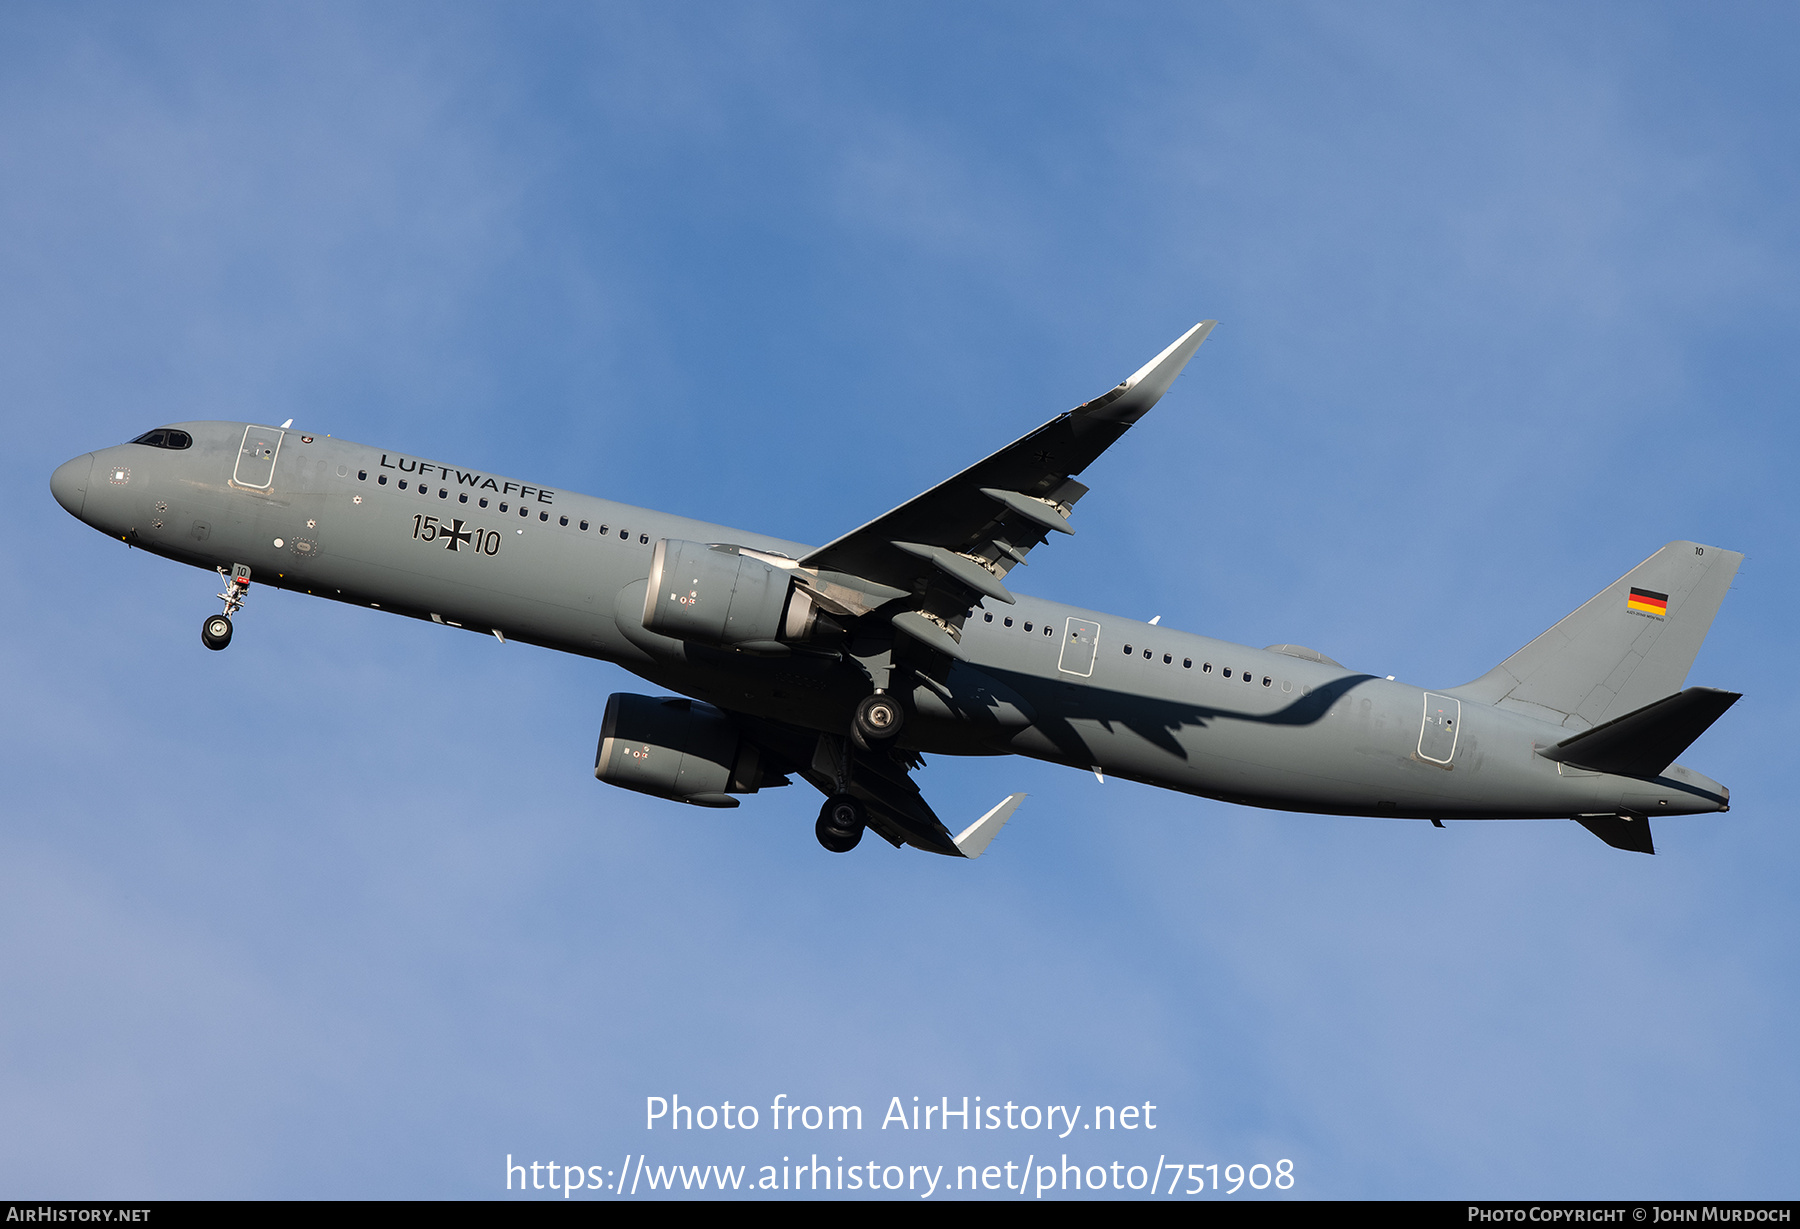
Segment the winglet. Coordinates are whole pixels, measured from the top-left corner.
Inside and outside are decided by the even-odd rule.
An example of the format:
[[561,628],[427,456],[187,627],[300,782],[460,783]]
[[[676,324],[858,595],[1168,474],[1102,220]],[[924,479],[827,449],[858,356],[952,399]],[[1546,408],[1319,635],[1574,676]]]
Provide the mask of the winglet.
[[1122,383],[1106,394],[1078,408],[1075,412],[1099,419],[1134,423],[1152,408],[1170,388],[1185,366],[1216,325],[1217,321],[1207,320],[1195,325],[1157,356]]
[[964,857],[972,859],[980,856],[1027,795],[1022,792],[1010,795],[954,838],[955,844]]

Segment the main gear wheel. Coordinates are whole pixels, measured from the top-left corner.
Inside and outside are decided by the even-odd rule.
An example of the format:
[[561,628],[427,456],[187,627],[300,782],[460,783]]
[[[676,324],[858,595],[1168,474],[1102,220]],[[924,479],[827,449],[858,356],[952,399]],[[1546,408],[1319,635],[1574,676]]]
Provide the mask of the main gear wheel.
[[856,847],[860,841],[866,826],[866,809],[861,801],[847,794],[840,794],[828,798],[822,807],[815,829],[816,836],[825,849],[835,853],[845,853]]
[[857,707],[854,718],[855,730],[865,742],[872,743],[891,739],[898,733],[904,722],[904,710],[898,701],[890,694],[879,692],[865,698]]

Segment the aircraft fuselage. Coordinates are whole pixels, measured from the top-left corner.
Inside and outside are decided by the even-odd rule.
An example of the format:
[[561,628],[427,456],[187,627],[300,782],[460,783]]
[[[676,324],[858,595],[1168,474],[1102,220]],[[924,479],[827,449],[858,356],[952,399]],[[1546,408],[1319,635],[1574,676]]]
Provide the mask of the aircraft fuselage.
[[[654,545],[662,538],[728,544],[797,561],[809,546],[322,436],[238,423],[176,423],[193,441],[180,451],[131,443],[84,455],[59,469],[51,485],[60,503],[84,522],[137,548],[204,569],[248,564],[256,582],[614,662],[649,681],[733,712],[818,732],[841,733],[869,683],[848,654],[798,651],[779,656],[710,647],[647,631],[641,618]],[[1572,732],[1550,721],[1310,660],[1018,594],[1015,606],[983,599],[963,626],[963,658],[935,677],[908,678],[902,745],[927,754],[1018,754],[1231,802],[1298,811],[1422,818],[1538,818],[1590,813],[1680,814],[1725,810],[1729,793],[1714,781],[1675,765],[1654,780],[1578,770],[1537,754]]]

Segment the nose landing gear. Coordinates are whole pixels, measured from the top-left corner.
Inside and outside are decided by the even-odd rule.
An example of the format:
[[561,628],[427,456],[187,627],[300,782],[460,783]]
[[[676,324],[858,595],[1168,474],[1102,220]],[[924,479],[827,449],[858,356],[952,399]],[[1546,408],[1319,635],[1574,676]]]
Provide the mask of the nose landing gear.
[[223,650],[232,640],[233,628],[230,616],[242,608],[246,599],[252,570],[246,565],[234,564],[229,573],[223,567],[216,569],[225,581],[225,591],[216,596],[226,604],[221,614],[210,616],[202,623],[202,642],[209,650]]
[[849,852],[859,843],[866,825],[866,809],[860,801],[851,795],[841,794],[827,798],[815,827],[816,836],[824,848],[835,853]]
[[203,622],[202,641],[207,648],[215,651],[224,649],[230,642],[233,632],[232,621],[226,616],[221,614],[210,616]]

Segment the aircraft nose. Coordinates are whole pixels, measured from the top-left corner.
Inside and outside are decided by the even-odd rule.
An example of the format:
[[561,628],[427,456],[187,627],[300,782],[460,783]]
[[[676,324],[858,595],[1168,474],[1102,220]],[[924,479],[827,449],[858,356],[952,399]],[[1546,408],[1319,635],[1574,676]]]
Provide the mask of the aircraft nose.
[[57,501],[72,515],[80,518],[84,505],[87,485],[94,459],[92,452],[67,462],[55,470],[50,479],[50,488]]

